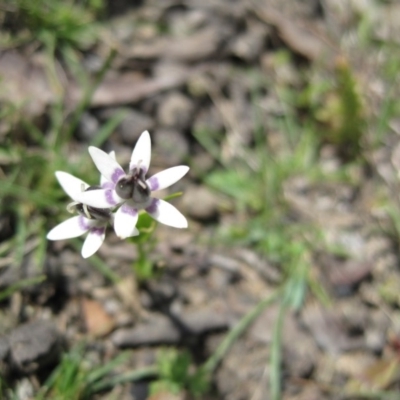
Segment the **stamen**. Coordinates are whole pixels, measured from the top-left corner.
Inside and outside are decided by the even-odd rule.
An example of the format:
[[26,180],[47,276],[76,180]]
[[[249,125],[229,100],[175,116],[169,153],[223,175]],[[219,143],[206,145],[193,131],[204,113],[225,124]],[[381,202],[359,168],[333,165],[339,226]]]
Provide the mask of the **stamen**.
[[140,186],[144,189],[147,189],[147,187],[146,183],[139,179],[137,182],[139,185]]
[[75,201],[70,203],[69,203],[66,208],[68,212],[72,214],[73,212],[74,214],[76,210],[75,207],[76,206],[81,203]]
[[81,183],[81,192],[85,192],[85,187],[84,183]]
[[83,204],[83,210],[85,215],[88,219],[92,219],[92,218],[89,212],[88,207],[86,204]]

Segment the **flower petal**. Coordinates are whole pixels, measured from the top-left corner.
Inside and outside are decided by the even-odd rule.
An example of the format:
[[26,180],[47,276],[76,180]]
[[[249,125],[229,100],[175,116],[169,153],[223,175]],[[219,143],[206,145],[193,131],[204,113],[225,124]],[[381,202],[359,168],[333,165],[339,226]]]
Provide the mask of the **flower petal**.
[[[107,187],[109,183],[110,185],[111,183],[107,178],[102,175],[101,174],[100,180],[100,184],[102,188],[111,188],[111,184],[110,187]],[[115,151],[111,151],[109,154],[109,156],[116,160],[116,156]]]
[[122,239],[124,239],[131,236],[135,236],[137,231],[136,226],[138,219],[138,211],[136,208],[132,207],[127,204],[123,204],[117,211],[115,214],[114,223],[114,228],[116,235]]
[[83,234],[90,229],[93,222],[80,215],[79,216],[75,216],[66,220],[58,225],[52,229],[50,231],[47,235],[47,239],[52,240],[60,240],[78,237]]
[[55,172],[56,177],[63,189],[68,195],[70,197],[74,200],[76,200],[76,195],[82,192],[90,186],[80,179],[66,172],[60,171]]
[[99,249],[105,238],[105,234],[106,228],[104,227],[95,227],[91,228],[84,242],[81,252],[83,258],[87,258],[91,256]]
[[190,167],[184,166],[177,166],[175,167],[169,168],[154,175],[147,180],[147,183],[152,191],[160,190],[168,187],[175,183],[183,177],[188,171]]
[[186,219],[174,206],[167,202],[163,200],[159,199],[153,199],[152,203],[146,210],[154,219],[161,223],[177,228],[187,228],[188,224]]
[[130,162],[129,170],[131,170],[139,165],[143,169],[146,174],[150,166],[151,154],[151,142],[150,135],[148,131],[144,131],[139,138],[133,150]]
[[79,202],[93,207],[100,208],[109,208],[117,206],[120,203],[124,201],[124,200],[120,198],[114,190],[108,189],[101,189],[97,190],[93,190],[84,192],[79,194],[76,198]]
[[115,184],[121,176],[125,175],[124,171],[117,161],[114,158],[103,151],[93,146],[89,146],[89,152],[96,166],[102,175],[108,180]]
[[133,231],[132,232],[128,237],[132,237],[137,236],[140,234],[139,230],[135,227]]

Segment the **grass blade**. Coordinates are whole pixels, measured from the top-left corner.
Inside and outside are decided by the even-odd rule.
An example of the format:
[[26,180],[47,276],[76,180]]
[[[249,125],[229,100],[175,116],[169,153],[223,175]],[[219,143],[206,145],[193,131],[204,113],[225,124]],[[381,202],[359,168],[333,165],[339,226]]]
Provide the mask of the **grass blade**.
[[262,312],[265,308],[269,306],[277,300],[282,292],[278,291],[259,302],[253,309],[248,312],[228,334],[218,347],[214,353],[206,362],[202,367],[206,373],[211,374],[215,369],[234,343],[255,320]]

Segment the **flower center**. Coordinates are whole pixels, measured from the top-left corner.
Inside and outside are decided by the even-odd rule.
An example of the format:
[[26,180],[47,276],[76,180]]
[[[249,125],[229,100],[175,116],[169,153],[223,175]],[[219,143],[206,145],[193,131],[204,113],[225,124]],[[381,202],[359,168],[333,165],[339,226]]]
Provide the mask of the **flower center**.
[[145,180],[145,175],[144,171],[140,167],[136,167],[127,175],[121,178],[117,183],[115,188],[117,195],[126,200],[130,199],[139,204],[147,202],[149,200],[151,191]]
[[[92,207],[78,202],[72,202],[67,206],[67,210],[72,213],[75,212],[87,218],[92,220],[103,221],[108,221],[111,216],[111,210],[107,208],[104,209]],[[101,186],[90,186],[84,191],[96,190],[101,189]]]

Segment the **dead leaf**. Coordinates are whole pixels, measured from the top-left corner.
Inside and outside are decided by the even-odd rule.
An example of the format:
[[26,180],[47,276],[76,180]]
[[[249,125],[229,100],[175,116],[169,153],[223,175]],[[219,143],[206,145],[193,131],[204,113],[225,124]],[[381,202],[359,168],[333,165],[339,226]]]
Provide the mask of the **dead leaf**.
[[135,44],[128,56],[141,59],[154,58],[162,58],[175,61],[194,62],[210,58],[216,53],[222,41],[228,37],[233,33],[225,31],[217,26],[215,27],[207,27],[196,32],[193,35],[175,38],[162,36],[158,37],[150,43]]
[[330,308],[325,308],[316,302],[312,302],[304,307],[302,314],[303,321],[313,336],[317,344],[331,354],[336,355],[346,351],[362,348],[364,344],[364,337],[353,337],[349,336],[337,310]]
[[266,23],[275,27],[278,31],[280,36],[287,46],[297,53],[312,61],[320,60],[324,59],[331,60],[337,51],[333,47],[330,41],[320,32],[313,31],[310,27],[310,24],[303,26],[296,22],[289,16],[283,14],[267,5],[260,6],[259,4],[254,4],[254,10],[257,16]]
[[364,368],[359,374],[359,376],[349,381],[346,386],[346,390],[351,393],[368,390],[383,390],[389,387],[389,385],[400,378],[400,364],[399,359],[395,358],[385,359],[378,360]]
[[44,111],[46,106],[56,98],[56,94],[54,88],[50,85],[46,76],[43,60],[37,55],[29,59],[15,51],[8,51],[0,54],[0,100],[17,105],[21,105],[28,114],[34,116],[41,115]]
[[84,298],[81,300],[82,312],[85,326],[87,333],[96,337],[100,337],[104,336],[109,333],[113,330],[116,324],[114,318],[105,312],[104,308],[100,303],[94,300]]

